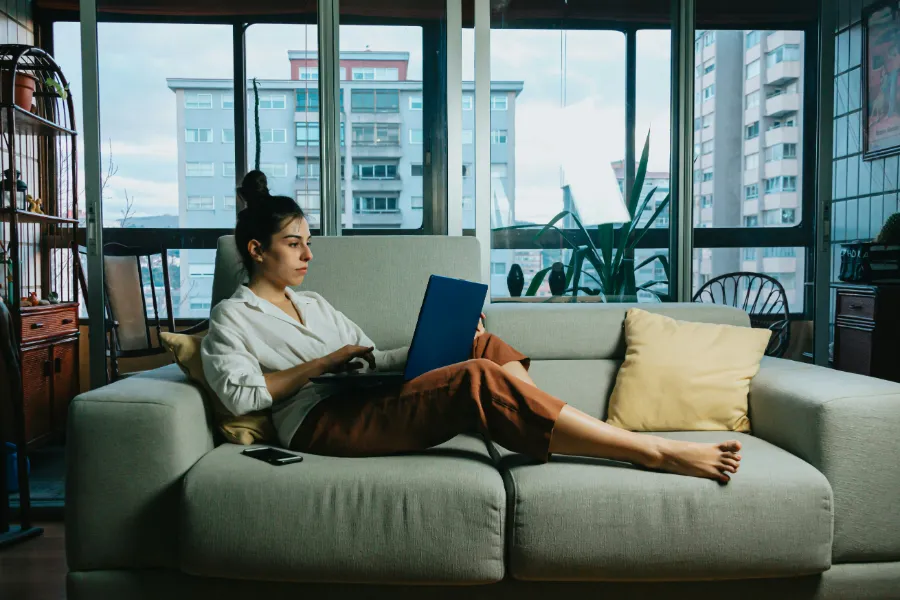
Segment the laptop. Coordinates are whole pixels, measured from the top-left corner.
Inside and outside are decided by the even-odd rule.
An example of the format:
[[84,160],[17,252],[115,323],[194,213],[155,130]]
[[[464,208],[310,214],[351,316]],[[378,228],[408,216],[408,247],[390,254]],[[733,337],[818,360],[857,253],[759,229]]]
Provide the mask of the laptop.
[[432,370],[468,360],[471,354],[474,337],[487,293],[488,285],[460,279],[431,275],[426,288],[404,370],[400,371],[370,371],[366,370],[327,374],[311,378],[314,383],[343,383],[369,385],[406,382]]

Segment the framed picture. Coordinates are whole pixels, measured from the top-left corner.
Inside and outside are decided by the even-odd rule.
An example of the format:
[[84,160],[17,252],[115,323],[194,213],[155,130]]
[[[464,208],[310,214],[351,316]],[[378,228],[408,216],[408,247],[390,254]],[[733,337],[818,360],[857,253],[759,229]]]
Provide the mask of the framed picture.
[[900,153],[900,0],[882,0],[866,8],[863,13],[863,110],[862,119],[864,160],[868,160],[889,155]]

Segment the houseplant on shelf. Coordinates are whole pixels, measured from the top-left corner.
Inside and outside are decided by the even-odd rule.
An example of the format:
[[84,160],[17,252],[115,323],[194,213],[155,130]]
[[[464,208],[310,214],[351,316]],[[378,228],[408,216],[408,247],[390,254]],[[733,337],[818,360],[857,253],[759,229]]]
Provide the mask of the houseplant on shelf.
[[[575,214],[565,209],[552,218],[534,237],[535,243],[551,229],[557,231],[572,252],[568,265],[563,265],[566,275],[566,294],[571,293],[573,303],[579,292],[599,297],[604,301],[636,301],[638,292],[642,290],[655,295],[661,300],[668,299],[669,260],[665,254],[657,253],[634,265],[634,253],[637,245],[669,203],[669,194],[660,202],[644,225],[638,225],[657,188],[653,188],[641,199],[641,194],[647,170],[650,138],[648,133],[637,169],[631,194],[626,203],[630,221],[621,225],[618,238],[613,223],[596,225],[596,236],[598,243],[594,244],[590,234]],[[654,262],[659,261],[665,275],[665,279],[653,280],[637,285],[635,279],[635,271]],[[586,243],[576,243],[566,231],[557,227],[557,223],[568,216],[572,218]],[[552,267],[548,267],[537,272],[525,293],[526,296],[534,296]],[[496,230],[529,228],[535,225],[516,225]],[[583,269],[585,260],[594,268],[596,275]]]

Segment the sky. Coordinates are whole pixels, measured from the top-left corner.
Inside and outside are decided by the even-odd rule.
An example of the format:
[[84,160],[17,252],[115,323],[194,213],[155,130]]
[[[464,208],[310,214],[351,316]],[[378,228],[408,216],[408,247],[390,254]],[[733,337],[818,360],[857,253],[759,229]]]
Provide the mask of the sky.
[[[525,86],[516,103],[516,219],[545,222],[561,209],[561,167],[603,170],[596,186],[584,185],[585,177],[568,176],[568,182],[586,189],[580,196],[599,206],[618,193],[613,189],[610,162],[624,157],[625,82],[623,33],[606,31],[494,30],[491,36],[491,79],[523,81]],[[134,200],[133,215],[178,214],[176,105],[174,93],[166,86],[166,78],[233,78],[230,26],[102,23],[98,27],[102,164],[106,173],[112,163],[115,173],[108,180],[104,197],[104,222],[120,219],[127,195]],[[651,132],[650,170],[669,170],[669,33],[665,31],[640,31],[637,44],[637,153]],[[288,50],[316,50],[316,28],[299,25],[251,25],[246,35],[248,77],[289,79]],[[341,50],[409,51],[409,79],[422,79],[421,29],[414,27],[342,26],[340,32]],[[57,23],[54,30],[57,61],[69,80],[76,106],[76,123],[81,126],[81,68],[79,24]],[[471,29],[463,32],[463,79],[474,79],[474,43]]]

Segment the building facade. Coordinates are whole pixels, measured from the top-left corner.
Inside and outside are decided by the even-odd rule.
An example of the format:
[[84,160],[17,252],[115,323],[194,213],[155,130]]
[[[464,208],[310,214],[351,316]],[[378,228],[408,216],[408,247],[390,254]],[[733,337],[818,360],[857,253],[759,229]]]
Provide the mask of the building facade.
[[[422,225],[423,194],[423,82],[407,79],[409,54],[405,52],[340,52],[340,78],[342,189],[342,223],[344,228],[415,229]],[[288,51],[291,80],[266,80],[248,81],[248,150],[252,167],[259,142],[260,169],[266,173],[272,193],[294,197],[308,215],[311,227],[319,225],[320,191],[318,60],[315,52]],[[231,80],[197,79],[167,79],[168,87],[174,92],[177,109],[178,147],[179,228],[233,227],[236,212],[234,146],[233,84]],[[524,83],[495,81],[491,83],[491,193],[493,226],[512,224],[515,218],[515,105]],[[191,250],[182,252],[180,285],[185,297],[179,316],[196,317],[209,314],[214,250]],[[474,228],[474,83],[463,81],[463,228]],[[257,94],[259,106],[258,141],[254,116]]]

